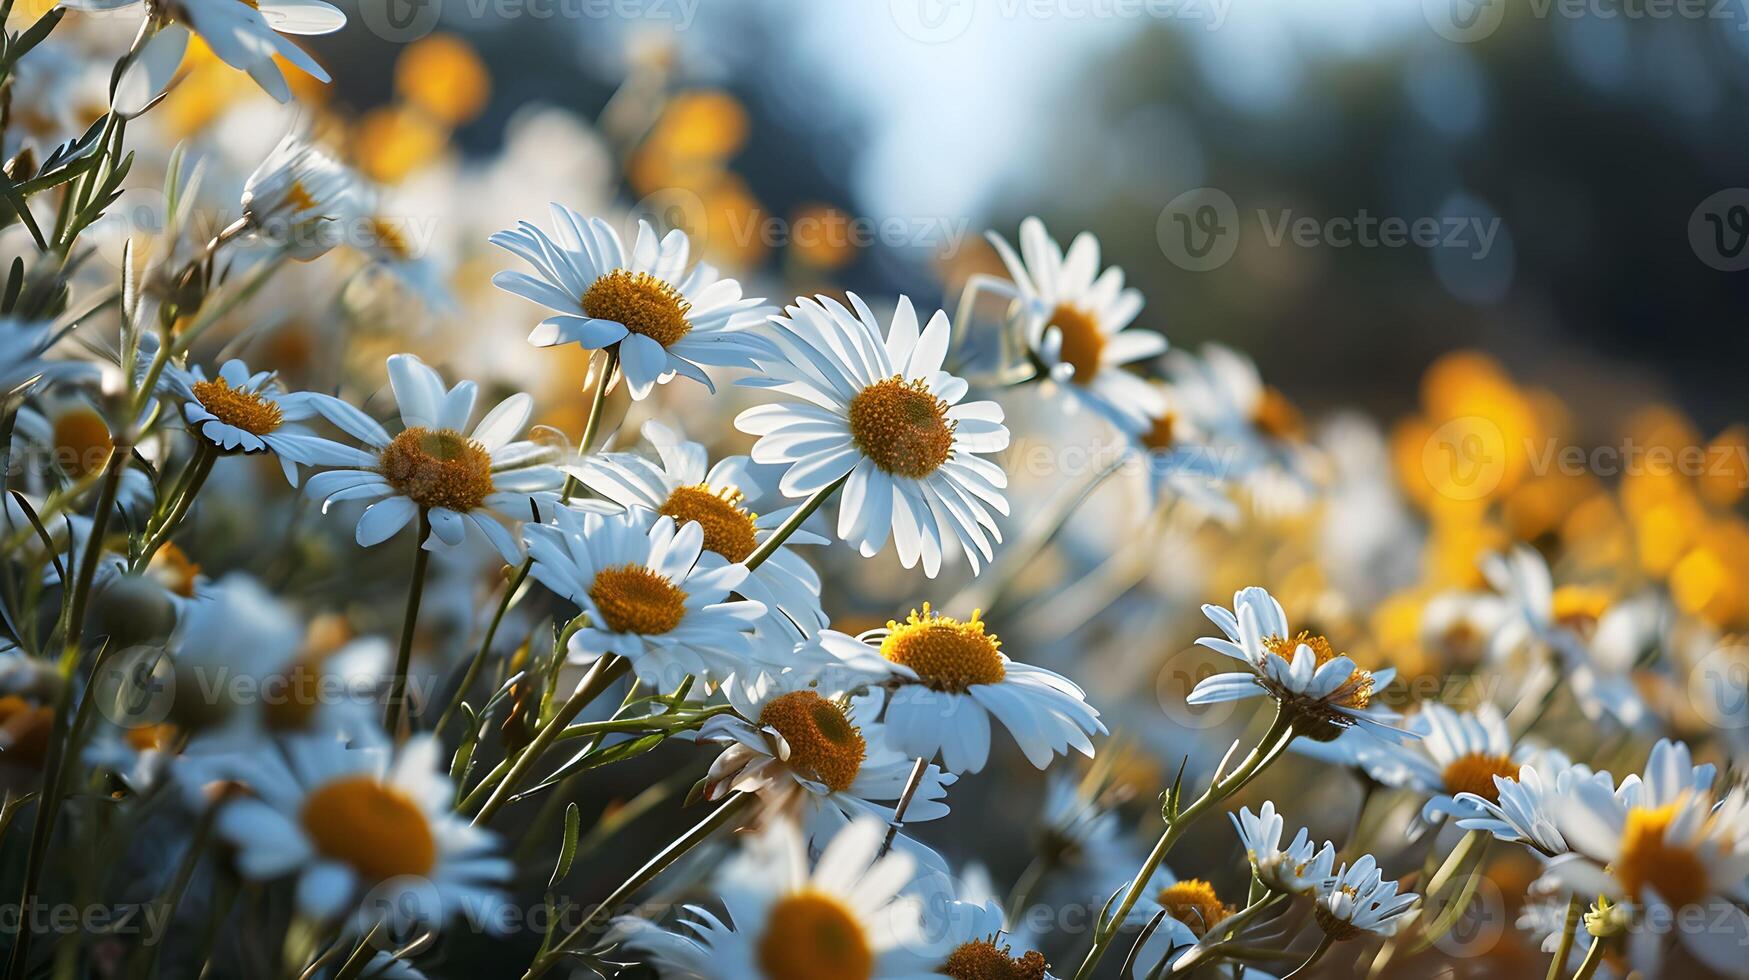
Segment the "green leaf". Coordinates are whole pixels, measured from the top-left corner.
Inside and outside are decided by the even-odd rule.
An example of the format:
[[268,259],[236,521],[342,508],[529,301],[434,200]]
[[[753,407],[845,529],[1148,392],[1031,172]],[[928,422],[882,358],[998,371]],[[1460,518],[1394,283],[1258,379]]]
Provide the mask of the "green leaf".
[[549,880],[548,889],[552,890],[568,875],[576,852],[580,828],[580,812],[576,802],[567,803],[565,814],[564,834],[560,853],[553,873]]

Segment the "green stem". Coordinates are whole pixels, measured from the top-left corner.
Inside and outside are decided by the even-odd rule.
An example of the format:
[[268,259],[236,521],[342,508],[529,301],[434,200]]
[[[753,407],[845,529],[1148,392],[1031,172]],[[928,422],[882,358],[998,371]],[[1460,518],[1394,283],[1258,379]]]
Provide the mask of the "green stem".
[[396,661],[391,677],[384,720],[384,728],[391,738],[397,738],[405,711],[406,686],[414,634],[423,591],[429,557],[425,544],[431,532],[428,510],[421,508],[418,517],[418,532],[415,543],[415,555]]
[[728,797],[718,809],[651,859],[636,873],[593,909],[578,926],[570,931],[557,943],[537,956],[522,980],[534,980],[545,973],[563,957],[565,948],[602,924],[603,920],[625,904],[637,891],[742,811],[756,799],[752,793],[737,792]]
[[360,940],[336,975],[334,980],[355,980],[374,957],[376,950],[373,941],[381,926],[375,926]]
[[1576,934],[1577,926],[1583,912],[1583,903],[1576,893],[1569,901],[1559,942],[1544,980],[1558,980],[1558,979],[1570,957]]
[[848,473],[816,491],[803,502],[792,515],[749,555],[744,564],[749,571],[756,569],[782,546],[785,541],[831,496],[848,481]]
[[1574,975],[1573,980],[1590,980],[1594,976],[1602,961],[1602,937],[1594,937],[1585,957],[1580,966]]
[[1326,932],[1318,946],[1310,956],[1294,970],[1283,978],[1283,980],[1292,980],[1306,975],[1314,964],[1323,956],[1334,943],[1334,937]]
[[[590,703],[630,668],[630,662],[624,658],[609,654],[597,660],[572,694],[507,768],[503,777],[472,822],[475,826],[485,824],[501,809],[544,752],[549,748],[566,726]],[[483,782],[470,799],[488,784]]]
[[1270,727],[1251,752],[1236,769],[1213,782],[1203,795],[1182,811],[1170,817],[1164,831],[1109,919],[1096,925],[1093,946],[1074,976],[1074,980],[1089,980],[1165,857],[1184,832],[1197,818],[1240,789],[1284,751],[1295,735],[1289,716],[1278,708]]
[[149,530],[147,542],[130,566],[130,571],[137,573],[148,566],[155,553],[168,541],[187,514],[209,475],[219,455],[215,447],[204,439],[197,436],[197,449],[176,494],[172,508],[158,524]]
[[[74,693],[86,609],[109,518],[115,503],[121,479],[131,460],[132,445],[124,440],[115,444],[100,491],[86,546],[76,571],[76,583],[69,599],[64,600],[64,646],[59,668],[62,679],[48,750],[44,763],[44,787],[35,816],[30,847],[26,861],[18,909],[32,909],[56,823],[65,774],[71,730],[68,715]],[[7,970],[8,980],[22,980],[28,971],[32,931],[22,927],[17,932]]]

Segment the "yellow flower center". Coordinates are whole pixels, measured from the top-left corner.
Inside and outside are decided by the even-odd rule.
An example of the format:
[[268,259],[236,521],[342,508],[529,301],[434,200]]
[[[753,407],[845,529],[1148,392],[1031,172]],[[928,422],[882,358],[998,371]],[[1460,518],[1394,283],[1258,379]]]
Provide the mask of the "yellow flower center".
[[160,723],[131,727],[122,734],[126,743],[136,751],[161,750],[170,746],[176,741],[178,730],[174,724]]
[[467,512],[479,507],[494,490],[490,456],[483,446],[450,429],[431,430],[415,425],[398,434],[380,454],[379,472],[400,493],[424,508],[444,508],[459,512]]
[[184,598],[194,599],[197,579],[202,567],[190,558],[187,553],[173,542],[166,542],[152,558],[147,567],[148,573],[169,591]]
[[295,211],[307,211],[317,209],[318,203],[300,180],[294,180],[287,189],[285,197],[286,206]]
[[1611,595],[1606,589],[1579,585],[1566,585],[1555,589],[1551,599],[1552,617],[1555,622],[1583,636],[1589,636],[1610,605]]
[[[1340,656],[1326,637],[1303,631],[1290,639],[1273,635],[1264,638],[1261,643],[1270,653],[1291,664],[1299,646],[1304,645],[1313,651],[1316,667],[1321,667]],[[1348,682],[1323,700],[1357,710],[1367,708],[1375,692],[1372,672],[1357,667]]]
[[647,273],[619,269],[595,279],[580,299],[583,310],[588,317],[620,323],[630,331],[647,337],[667,348],[684,337],[692,330],[689,320],[690,304],[672,285]]
[[305,728],[321,700],[325,675],[322,656],[306,654],[297,658],[287,670],[270,681],[272,696],[263,698],[263,720],[269,728],[278,731],[296,731]]
[[1709,895],[1707,862],[1691,847],[1668,840],[1666,832],[1682,807],[1702,805],[1698,800],[1684,800],[1654,809],[1636,807],[1630,810],[1623,830],[1621,852],[1613,868],[1614,873],[1630,894],[1644,899],[1646,890],[1651,889],[1673,906],[1679,908],[1700,903]]
[[43,766],[54,726],[54,711],[50,707],[36,705],[17,695],[0,696],[0,762],[35,771]]
[[666,633],[676,628],[684,618],[687,593],[665,577],[640,564],[628,564],[604,569],[598,572],[589,589],[589,596],[601,613],[607,629],[612,632],[651,635]]
[[113,444],[108,427],[100,415],[92,410],[82,407],[61,413],[54,422],[53,433],[57,459],[68,476],[75,479],[98,472],[105,466],[113,450]]
[[1169,412],[1151,421],[1150,429],[1139,438],[1143,445],[1150,450],[1163,451],[1173,447],[1175,423],[1174,416]]
[[1481,752],[1472,752],[1455,759],[1443,769],[1442,779],[1448,794],[1471,793],[1491,802],[1498,802],[1498,790],[1494,782],[1494,777],[1516,778],[1518,768],[1507,755],[1494,755]]
[[801,690],[779,696],[766,704],[759,716],[760,725],[775,729],[790,747],[789,764],[799,771],[811,774],[835,792],[847,790],[855,780],[865,757],[866,743],[858,728],[850,722],[844,710],[836,703],[811,690]]
[[1273,438],[1284,440],[1296,438],[1304,433],[1304,418],[1296,406],[1280,391],[1273,387],[1266,387],[1253,413],[1253,423],[1259,431]]
[[223,377],[210,380],[193,382],[192,388],[201,405],[220,421],[258,436],[267,434],[278,428],[283,421],[280,406],[258,393],[232,387]]
[[922,379],[907,381],[896,375],[877,382],[861,390],[851,401],[848,414],[852,437],[859,450],[887,473],[914,479],[926,477],[946,462],[952,453],[956,424],[947,418],[948,404],[933,394]]
[[356,871],[371,884],[404,875],[427,876],[436,864],[437,849],[433,832],[422,810],[403,793],[366,775],[339,778],[312,791],[304,802],[298,819],[317,852]]
[[381,217],[372,217],[369,221],[370,227],[379,248],[383,253],[404,261],[412,258],[412,250],[407,240],[394,223]]
[[971,685],[1000,683],[1006,674],[999,650],[1001,641],[994,635],[986,632],[978,610],[965,622],[932,612],[929,603],[924,603],[921,615],[914,609],[904,622],[888,621],[889,634],[882,640],[880,652],[888,660],[912,669],[926,685],[938,691],[965,692]]
[[1030,951],[1019,957],[1013,957],[1011,947],[1007,945],[997,946],[993,940],[977,940],[960,945],[954,949],[937,973],[960,980],[1044,980],[1048,965],[1042,954],[1036,951]]
[[770,909],[765,930],[757,945],[757,959],[764,976],[770,980],[866,980],[873,976],[874,954],[861,926],[847,908],[835,898],[812,891],[802,891],[781,899]]
[[1101,356],[1106,340],[1097,320],[1092,314],[1070,304],[1060,303],[1051,312],[1048,323],[1057,328],[1061,336],[1060,360],[1072,367],[1072,379],[1076,384],[1085,385],[1090,384],[1100,368]]
[[704,548],[722,556],[732,563],[743,562],[756,548],[755,517],[739,505],[742,495],[739,490],[732,488],[713,490],[703,484],[676,488],[659,510],[660,515],[673,517],[680,526],[690,521],[699,523],[704,533]]
[[1169,886],[1159,893],[1157,900],[1170,916],[1188,927],[1200,939],[1215,925],[1234,914],[1235,910],[1221,901],[1210,883],[1201,879],[1185,879]]

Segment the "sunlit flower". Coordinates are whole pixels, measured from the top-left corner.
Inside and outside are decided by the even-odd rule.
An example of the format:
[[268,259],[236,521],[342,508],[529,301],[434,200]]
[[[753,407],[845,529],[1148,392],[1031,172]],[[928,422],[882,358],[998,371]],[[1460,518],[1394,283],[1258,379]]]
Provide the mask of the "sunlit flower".
[[1211,883],[1202,879],[1180,879],[1162,864],[1132,907],[1129,921],[1145,928],[1131,975],[1136,980],[1147,980],[1161,963],[1174,963],[1199,945],[1223,934],[1220,927],[1240,910],[1221,899]]
[[1607,791],[1614,787],[1608,773],[1593,773],[1589,767],[1571,764],[1560,752],[1545,752],[1532,762],[1523,765],[1511,776],[1494,776],[1494,797],[1459,793],[1458,802],[1473,808],[1478,813],[1457,820],[1461,829],[1486,831],[1502,841],[1522,843],[1549,857],[1569,852],[1569,847],[1559,828],[1553,801],[1574,794],[1577,782],[1598,780]]
[[810,871],[805,841],[792,823],[777,821],[747,845],[746,852],[719,875],[718,886],[726,914],[722,917],[697,906],[687,906],[683,933],[666,931],[646,920],[618,917],[609,938],[648,956],[662,977],[704,980],[809,980],[831,977],[924,979],[928,974],[904,969],[921,939],[920,900],[900,894],[913,877],[913,858],[901,850],[879,856],[885,829],[877,820],[867,819],[852,823],[832,839]]
[[1418,738],[1404,745],[1370,739],[1357,750],[1358,760],[1372,778],[1389,787],[1407,787],[1430,796],[1421,814],[1429,822],[1442,815],[1473,816],[1478,812],[1467,796],[1497,802],[1496,777],[1511,779],[1517,774],[1527,751],[1515,746],[1498,707],[1485,703],[1473,711],[1458,712],[1442,704],[1427,702],[1405,721],[1403,728]]
[[1368,854],[1345,866],[1323,885],[1316,899],[1314,918],[1327,935],[1339,941],[1354,939],[1364,934],[1391,936],[1407,921],[1420,897],[1413,892],[1400,893],[1398,880],[1385,880],[1372,855]]
[[1258,511],[1268,514],[1299,513],[1313,500],[1326,474],[1324,461],[1307,441],[1304,417],[1282,392],[1264,383],[1251,359],[1220,344],[1206,344],[1199,355],[1182,350],[1172,351],[1164,360],[1174,395],[1174,409],[1217,445],[1232,452],[1222,457],[1230,479],[1244,487]]
[[560,507],[554,523],[524,526],[535,578],[588,614],[588,624],[574,634],[568,648],[573,661],[590,662],[609,653],[629,659],[636,676],[660,689],[671,689],[689,675],[717,684],[751,665],[753,650],[748,631],[767,611],[761,602],[728,598],[748,576],[744,565],[704,560],[704,527],[693,521],[677,528],[674,518],[636,509],[612,517]]
[[[346,24],[345,14],[322,0],[154,0],[147,8],[162,23],[121,76],[113,101],[117,110],[129,116],[139,113],[166,88],[179,70],[191,30],[199,35],[222,61],[249,74],[270,96],[282,103],[290,102],[293,94],[277,62],[281,59],[326,83],[331,77],[307,52],[281,35],[324,35],[338,30]],[[98,12],[129,7],[140,0],[61,0],[63,7]]]
[[308,142],[301,134],[289,132],[246,180],[241,202],[247,228],[301,260],[315,259],[341,242],[347,223],[361,205],[361,189],[355,175],[325,151]]
[[[707,797],[714,799],[734,790],[760,793],[775,810],[797,808],[810,843],[821,845],[855,817],[872,816],[889,823],[895,815],[892,803],[902,796],[914,761],[891,747],[884,726],[870,714],[867,703],[853,703],[836,684],[815,682],[812,672],[804,667],[782,672],[762,671],[728,686],[727,693],[736,713],[714,716],[699,731],[700,740],[726,744],[707,775]],[[930,765],[905,811],[905,822],[931,820],[948,814],[948,806],[942,801],[956,777]]]
[[962,403],[967,383],[942,370],[950,330],[947,315],[939,310],[921,331],[910,300],[900,297],[889,328],[883,332],[873,312],[854,294],[848,294],[854,313],[830,297],[797,300],[766,332],[771,352],[755,354],[761,375],[740,383],[788,395],[796,401],[763,405],[743,411],[734,422],[743,431],[759,437],[750,454],[756,463],[788,464],[779,489],[790,497],[805,497],[842,481],[836,534],[869,558],[882,551],[890,535],[904,568],[921,564],[929,578],[938,574],[944,554],[963,551],[975,573],[1001,538],[992,512],[1007,514],[1006,477],[1000,467],[974,454],[1000,452],[1010,442],[1000,406],[990,401]]
[[636,242],[628,252],[615,229],[601,218],[586,218],[566,206],[552,204],[553,236],[528,221],[491,236],[490,241],[529,262],[537,274],[509,270],[495,275],[492,282],[503,289],[556,311],[529,335],[529,342],[542,347],[576,343],[589,350],[615,349],[632,398],[644,399],[655,385],[682,374],[715,390],[702,366],[747,366],[755,339],[747,329],[763,321],[769,310],[760,298],[743,297],[738,281],[719,277],[717,269],[701,261],[689,267],[691,246],[685,233],[677,229],[659,238],[647,222],[641,222]]
[[981,771],[988,757],[992,718],[1006,728],[1033,766],[1044,770],[1055,756],[1072,748],[1091,758],[1094,750],[1089,736],[1106,732],[1097,710],[1087,704],[1082,689],[1055,672],[1013,661],[1001,652],[998,638],[987,631],[977,612],[964,621],[934,612],[926,602],[922,610],[855,639],[829,630],[821,634],[821,644],[845,662],[877,663],[887,672],[886,729],[893,747],[913,758],[934,759],[939,752],[945,770],[956,773]]
[[1325,741],[1358,724],[1386,739],[1399,739],[1408,734],[1392,726],[1401,716],[1373,702],[1396,675],[1391,667],[1372,672],[1358,667],[1349,657],[1337,654],[1325,636],[1290,632],[1282,605],[1263,588],[1251,587],[1236,592],[1233,611],[1207,603],[1202,611],[1221,628],[1226,638],[1201,637],[1196,643],[1246,664],[1246,672],[1216,674],[1201,681],[1186,699],[1189,704],[1206,704],[1266,695],[1276,700],[1293,719],[1300,734]]
[[[746,456],[726,457],[707,469],[708,454],[702,445],[682,439],[669,428],[654,420],[644,423],[642,434],[656,451],[658,461],[634,453],[595,453],[566,468],[587,488],[622,507],[640,507],[682,522],[697,521],[704,531],[704,549],[731,564],[740,564],[793,513],[793,506],[755,515],[749,506],[765,494]],[[821,585],[818,574],[791,546],[826,543],[826,539],[798,528],[736,587],[739,594],[767,605],[771,620],[797,640],[828,625],[819,600]]]
[[358,462],[358,451],[318,436],[298,423],[319,416],[319,406],[336,400],[330,395],[308,392],[288,392],[278,383],[273,372],[251,372],[240,359],[227,360],[211,380],[199,365],[186,369],[172,365],[165,367],[163,384],[182,400],[182,413],[191,430],[220,451],[245,453],[272,452],[278,459],[288,481],[295,487],[299,479],[298,465],[341,466]]
[[404,428],[394,438],[362,412],[334,398],[318,403],[316,408],[338,426],[365,443],[370,451],[355,451],[354,468],[325,471],[310,478],[305,491],[328,506],[343,500],[376,500],[359,516],[355,540],[367,548],[388,539],[423,512],[432,529],[425,547],[460,545],[472,523],[510,564],[521,562],[521,548],[504,523],[528,519],[536,508],[544,511],[556,505],[565,476],[554,464],[558,453],[535,443],[517,440],[532,414],[533,400],[527,393],[514,394],[489,411],[467,436],[462,434],[475,410],[476,384],[467,380],[447,389],[438,373],[411,354],[397,354],[388,359],[388,370]]
[[1714,766],[1694,766],[1686,745],[1661,739],[1651,750],[1644,775],[1629,775],[1612,792],[1607,779],[1577,780],[1570,794],[1552,800],[1560,831],[1575,853],[1555,858],[1549,865],[1549,873],[1580,894],[1609,896],[1630,903],[1644,916],[1647,927],[1635,930],[1628,944],[1634,967],[1655,976],[1666,932],[1674,931],[1689,951],[1713,969],[1729,975],[1742,969],[1744,948],[1749,946],[1749,917],[1740,906],[1749,899],[1749,793],[1737,785],[1716,796]]
[[1039,219],[1030,216],[1020,224],[1020,255],[994,232],[988,235],[1008,270],[1023,305],[1023,326],[1028,347],[1042,362],[1054,382],[1128,432],[1143,432],[1168,410],[1161,391],[1123,366],[1154,357],[1167,350],[1167,339],[1156,331],[1128,329],[1144,304],[1139,290],[1124,287],[1124,273],[1114,266],[1101,271],[1099,241],[1089,232],[1078,233],[1065,254],[1049,236]]
[[1164,410],[1143,428],[1128,435],[1134,455],[1141,467],[1150,510],[1178,500],[1200,514],[1231,525],[1238,521],[1239,511],[1228,492],[1228,472],[1234,453],[1211,443],[1189,418],[1174,408],[1176,397],[1168,385],[1155,383],[1164,401]]
[[237,868],[250,880],[266,880],[296,874],[298,910],[322,921],[346,916],[351,929],[362,933],[381,923],[394,934],[413,926],[437,927],[456,914],[482,915],[498,905],[498,887],[512,874],[511,862],[498,855],[495,836],[452,813],[455,789],[441,769],[442,747],[433,736],[417,736],[392,753],[385,744],[350,748],[327,734],[282,739],[283,760],[272,750],[236,760],[231,777],[247,784],[250,793],[224,803],[217,822],[218,833],[236,849]]
[[1229,816],[1240,839],[1257,880],[1274,891],[1292,894],[1303,894],[1317,887],[1332,875],[1335,859],[1334,845],[1328,841],[1320,848],[1315,847],[1307,829],[1302,826],[1285,849],[1280,845],[1285,823],[1272,801],[1265,801],[1254,816],[1247,807]]

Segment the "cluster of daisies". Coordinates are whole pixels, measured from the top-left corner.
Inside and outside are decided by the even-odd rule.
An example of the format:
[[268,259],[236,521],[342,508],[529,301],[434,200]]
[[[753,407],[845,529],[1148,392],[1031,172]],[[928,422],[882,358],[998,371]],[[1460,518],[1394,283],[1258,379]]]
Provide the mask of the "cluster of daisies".
[[[1141,628],[1108,641],[1158,643],[1175,547],[1203,528],[1261,531],[1268,549],[1353,482],[1340,446],[1320,445],[1291,401],[1229,347],[1179,351],[1137,321],[1145,302],[1086,232],[1062,247],[1036,218],[989,243],[1005,275],[972,275],[957,315],[848,292],[771,305],[704,260],[689,234],[552,205],[548,219],[493,233],[496,294],[527,314],[527,346],[571,353],[580,430],[559,432],[536,394],[447,376],[398,344],[339,365],[334,385],[292,384],[218,327],[261,290],[351,244],[422,291],[432,283],[381,219],[367,180],[299,130],[267,152],[212,233],[193,233],[180,206],[153,247],[122,251],[123,273],[88,297],[82,235],[110,204],[138,130],[186,75],[191,38],[283,103],[293,97],[284,67],[327,78],[290,36],[337,31],[346,18],[323,0],[147,0],[136,37],[109,74],[100,126],[38,162],[21,152],[7,162],[9,234],[30,250],[0,284],[0,442],[9,451],[0,534],[0,835],[24,910],[113,885],[170,918],[169,938],[14,933],[6,975],[412,977],[458,970],[448,936],[492,934],[497,973],[771,979],[975,978],[1380,975],[1456,935],[1497,843],[1533,868],[1513,908],[1550,961],[1502,968],[1584,980],[1691,968],[1749,976],[1749,791],[1668,733],[1635,667],[1666,629],[1660,604],[1562,586],[1538,550],[1506,547],[1426,605],[1426,641],[1468,651],[1472,683],[1415,695],[1378,649],[1352,648],[1324,617],[1253,586],[1194,620],[1214,670],[1164,708],[1210,712],[1200,734],[1102,705],[1062,673],[1010,658],[1046,653],[1020,597],[1081,504],[1117,469],[1133,468],[1147,513],[1174,519],[1109,549],[1146,551],[1135,578],[1113,557],[1044,602],[1117,607],[1153,571]],[[1036,847],[1013,889],[999,894],[984,867],[930,846],[931,822],[1002,806],[1005,755],[1048,773]],[[1116,437],[1117,458],[1040,516],[1010,485],[1010,439],[1054,439],[1061,424]],[[605,896],[573,905],[577,866],[674,792],[699,819]],[[1347,832],[1335,831],[1315,790],[1294,799],[1310,820],[1291,837],[1276,803],[1242,795],[1303,760],[1365,787]],[[663,747],[694,765],[689,788],[663,780],[585,828],[580,807],[598,771]],[[941,594],[853,629],[854,581],[866,558],[916,571]],[[1645,768],[1620,778],[1562,752],[1542,722],[1569,701],[1601,736],[1586,758]],[[381,581],[406,597],[363,636],[334,607]],[[1049,895],[1087,906],[1079,927],[1043,929],[1028,914]],[[276,508],[238,489],[246,456],[296,505]],[[435,667],[414,657],[434,634],[460,634],[466,657]],[[5,74],[59,23],[58,11],[0,51]],[[1211,767],[1204,736],[1240,705],[1238,737]],[[185,201],[196,181],[177,150],[166,163],[168,201]],[[710,415],[731,423],[745,454],[713,457]],[[301,546],[319,538],[342,555],[310,582]],[[73,11],[132,9],[135,0],[62,0]],[[603,422],[615,394],[637,425]],[[1112,667],[1077,648],[1081,677]],[[492,570],[492,606],[479,607],[480,569]],[[557,862],[532,874],[536,848],[549,843]],[[250,554],[215,555],[226,534]]]

